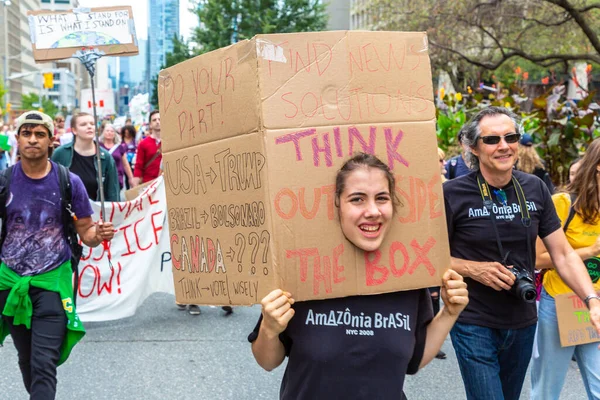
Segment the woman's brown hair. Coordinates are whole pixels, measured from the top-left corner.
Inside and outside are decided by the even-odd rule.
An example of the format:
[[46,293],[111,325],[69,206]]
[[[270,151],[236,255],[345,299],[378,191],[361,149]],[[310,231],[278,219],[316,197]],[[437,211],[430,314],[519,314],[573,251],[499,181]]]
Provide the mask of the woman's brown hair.
[[600,216],[599,188],[597,176],[600,174],[599,170],[600,164],[600,138],[592,141],[581,161],[579,169],[576,178],[565,187],[567,192],[576,194],[576,199],[573,206],[575,210],[582,218],[584,223],[591,224],[597,223]]
[[355,170],[361,168],[371,168],[378,169],[384,172],[388,181],[390,194],[394,211],[395,213],[397,206],[401,205],[401,204],[395,190],[395,177],[387,165],[376,156],[366,153],[361,152],[354,155],[353,157],[346,161],[336,175],[335,186],[335,205],[339,208],[339,199],[345,187],[346,179],[349,174]]
[[532,174],[536,168],[544,169],[543,163],[534,146],[530,145],[523,145],[519,144],[518,151],[518,162],[516,168],[521,171]]

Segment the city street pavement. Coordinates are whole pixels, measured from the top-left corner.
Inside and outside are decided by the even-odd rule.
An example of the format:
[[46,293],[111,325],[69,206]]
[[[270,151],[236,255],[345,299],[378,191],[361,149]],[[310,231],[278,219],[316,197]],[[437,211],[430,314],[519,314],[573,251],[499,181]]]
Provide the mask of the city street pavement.
[[[260,313],[259,307],[237,307],[232,315],[226,317],[220,308],[202,307],[202,315],[194,316],[175,308],[173,295],[156,294],[147,299],[134,317],[112,322],[86,323],[87,335],[75,349],[69,360],[59,368],[58,400],[87,399],[101,400],[106,399],[175,399],[179,400],[196,399],[277,399],[284,365],[270,373],[263,371],[254,361],[246,335],[252,330]],[[409,399],[464,399],[465,395],[455,357],[449,338],[442,349],[449,355],[447,360],[435,360],[416,375],[407,378],[405,391]],[[18,370],[16,352],[9,337],[0,351],[0,399],[18,400],[27,398]],[[565,400],[585,399],[586,395],[576,363],[572,362],[561,398]],[[522,399],[529,399],[529,374],[523,392]]]

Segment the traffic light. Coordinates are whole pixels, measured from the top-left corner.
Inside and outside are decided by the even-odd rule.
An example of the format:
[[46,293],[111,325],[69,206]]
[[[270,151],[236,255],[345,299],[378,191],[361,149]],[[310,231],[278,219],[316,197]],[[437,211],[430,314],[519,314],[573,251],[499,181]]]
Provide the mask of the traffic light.
[[43,74],[44,84],[43,83],[44,88],[49,89],[53,88],[54,85],[53,80],[53,73],[45,73]]

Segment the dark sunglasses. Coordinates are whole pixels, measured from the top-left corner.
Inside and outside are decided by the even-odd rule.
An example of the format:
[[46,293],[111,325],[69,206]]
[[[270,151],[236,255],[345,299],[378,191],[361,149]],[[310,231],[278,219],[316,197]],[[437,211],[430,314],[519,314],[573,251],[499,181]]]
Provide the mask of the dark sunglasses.
[[60,123],[65,121],[62,119],[56,119],[55,122]]
[[489,145],[498,145],[503,137],[505,141],[508,145],[509,144],[517,143],[521,138],[521,134],[517,133],[513,133],[502,136],[496,135],[484,136],[480,136],[479,139],[481,139],[484,144]]

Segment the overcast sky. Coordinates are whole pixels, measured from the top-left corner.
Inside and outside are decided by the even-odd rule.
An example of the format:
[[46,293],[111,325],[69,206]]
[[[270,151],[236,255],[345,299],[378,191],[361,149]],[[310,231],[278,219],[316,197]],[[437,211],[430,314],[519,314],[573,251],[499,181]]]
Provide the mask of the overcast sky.
[[[147,39],[148,23],[148,0],[80,0],[80,6],[87,7],[95,7],[118,6],[128,5],[132,6],[133,13],[138,39]],[[198,24],[198,20],[196,15],[187,11],[191,6],[191,0],[180,0],[180,34],[184,36],[184,38],[188,39],[190,35],[190,30]]]

